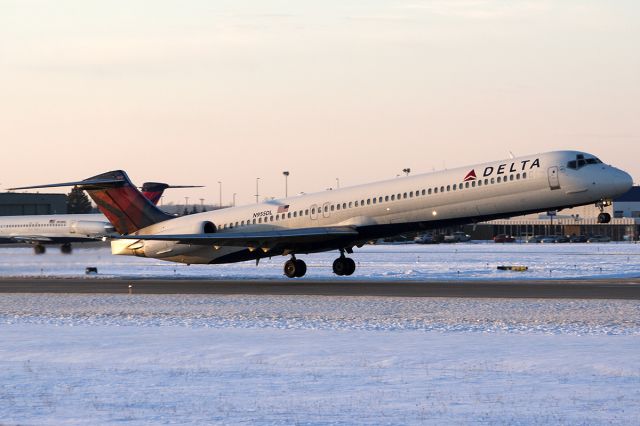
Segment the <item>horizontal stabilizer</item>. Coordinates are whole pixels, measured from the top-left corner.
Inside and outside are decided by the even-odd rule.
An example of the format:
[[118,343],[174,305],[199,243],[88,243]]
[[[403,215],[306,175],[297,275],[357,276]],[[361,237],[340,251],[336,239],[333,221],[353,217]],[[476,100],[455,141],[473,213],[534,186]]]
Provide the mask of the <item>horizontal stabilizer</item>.
[[122,179],[87,179],[87,180],[68,182],[51,184],[47,184],[30,186],[21,187],[9,188],[9,190],[20,190],[33,189],[46,188],[63,187],[78,186],[85,187],[106,188],[110,188],[116,186],[122,185],[125,181]]

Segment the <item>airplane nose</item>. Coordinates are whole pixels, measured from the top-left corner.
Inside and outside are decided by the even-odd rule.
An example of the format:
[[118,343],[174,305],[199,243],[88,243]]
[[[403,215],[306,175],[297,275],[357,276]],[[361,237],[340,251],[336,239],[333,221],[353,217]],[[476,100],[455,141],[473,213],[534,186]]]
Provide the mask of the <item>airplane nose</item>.
[[630,174],[620,169],[616,169],[615,184],[617,192],[621,195],[627,192],[632,188],[633,184],[633,179]]

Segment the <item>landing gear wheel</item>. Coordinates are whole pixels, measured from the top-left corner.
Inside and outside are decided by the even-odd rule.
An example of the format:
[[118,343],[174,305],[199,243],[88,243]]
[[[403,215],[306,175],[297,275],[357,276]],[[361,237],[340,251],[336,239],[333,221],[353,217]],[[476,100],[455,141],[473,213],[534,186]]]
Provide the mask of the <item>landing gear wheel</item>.
[[336,275],[343,276],[347,276],[352,275],[355,271],[356,265],[353,259],[342,256],[338,258],[333,262],[333,271]]
[[305,275],[307,269],[306,264],[304,261],[297,259],[292,259],[285,262],[284,269],[284,273],[287,277],[292,278],[299,278]]
[[600,213],[598,216],[597,222],[603,224],[609,223],[611,221],[611,217],[609,213],[607,213],[603,212],[604,213]]
[[345,262],[347,267],[346,271],[344,275],[348,276],[352,275],[355,271],[356,267],[355,261],[353,259],[349,258],[345,258]]
[[34,251],[36,255],[40,255],[45,253],[46,251],[46,250],[45,246],[39,244],[34,246]]
[[307,266],[305,262],[302,260],[297,259],[295,262],[296,268],[295,277],[299,278],[304,276],[305,275],[307,270]]
[[61,249],[61,253],[66,254],[71,254],[72,252],[72,248],[71,244],[67,243],[65,244],[63,244],[60,249]]

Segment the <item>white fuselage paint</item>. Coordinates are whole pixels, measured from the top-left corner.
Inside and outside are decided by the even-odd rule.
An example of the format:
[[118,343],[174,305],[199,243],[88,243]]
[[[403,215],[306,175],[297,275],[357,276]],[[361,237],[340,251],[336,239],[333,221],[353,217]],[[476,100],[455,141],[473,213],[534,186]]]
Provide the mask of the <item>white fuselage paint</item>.
[[[489,218],[508,217],[528,213],[588,204],[604,199],[611,199],[628,191],[632,184],[631,177],[623,171],[601,163],[587,165],[577,170],[567,167],[568,162],[576,159],[579,154],[589,158],[596,158],[589,154],[573,151],[557,151],[541,154],[406,177],[335,190],[185,216],[161,222],[140,230],[137,234],[202,234],[202,224],[209,221],[216,225],[218,233],[226,233],[301,228],[352,225],[361,230],[364,226],[372,237],[376,237],[376,229],[380,229],[378,237],[394,233],[393,225],[404,225],[407,230],[427,229],[453,223],[472,222]],[[184,244],[168,241],[112,240],[112,253],[143,256],[185,263],[212,263],[235,252],[245,251],[248,247],[220,247]],[[289,205],[287,213],[278,213],[278,207]],[[474,171],[476,178],[465,182],[465,178]]]
[[94,241],[114,231],[113,227],[103,214],[61,214],[59,215],[33,215],[0,217],[0,242],[25,242],[42,244],[68,242]]

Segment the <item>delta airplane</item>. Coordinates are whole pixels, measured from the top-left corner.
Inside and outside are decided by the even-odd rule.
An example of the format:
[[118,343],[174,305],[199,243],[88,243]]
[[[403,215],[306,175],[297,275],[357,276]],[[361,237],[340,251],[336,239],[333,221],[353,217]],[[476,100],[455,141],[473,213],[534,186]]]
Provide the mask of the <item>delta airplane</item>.
[[[606,224],[611,217],[602,210],[614,198],[627,192],[632,187],[632,178],[626,172],[604,164],[595,156],[578,151],[556,151],[512,159],[373,183],[246,206],[229,208],[180,217],[173,217],[159,210],[138,191],[123,171],[112,171],[73,184],[86,190],[120,235],[111,241],[113,254],[148,257],[189,264],[219,264],[259,259],[278,255],[291,256],[284,266],[284,274],[291,278],[305,276],[307,264],[296,255],[335,250],[341,254],[333,263],[333,272],[338,275],[351,275],[355,270],[355,261],[346,256],[370,240],[412,231],[420,231],[595,203],[601,210],[599,221]],[[42,188],[48,185],[15,189]]]
[[[61,252],[69,255],[72,251],[71,243],[98,241],[109,235],[114,233],[114,228],[103,214],[60,214],[58,215],[29,215],[0,217],[0,244],[23,243],[33,244],[35,254],[44,254],[46,250],[45,244],[61,244]],[[201,187],[192,185],[184,186],[179,186],[158,182],[145,182],[141,189],[143,195],[156,206],[166,188],[184,188]]]

